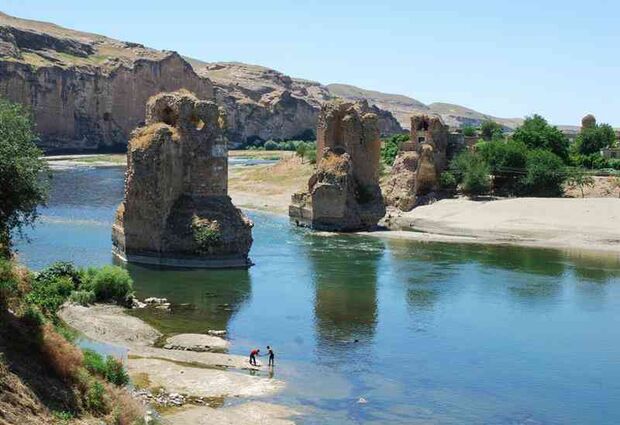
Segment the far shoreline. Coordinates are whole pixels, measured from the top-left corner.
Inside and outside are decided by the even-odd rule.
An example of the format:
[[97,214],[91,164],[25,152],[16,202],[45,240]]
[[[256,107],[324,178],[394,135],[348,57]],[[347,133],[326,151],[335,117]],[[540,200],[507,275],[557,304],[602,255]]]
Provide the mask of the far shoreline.
[[[391,209],[381,223],[388,229],[354,233],[365,236],[426,242],[507,246],[515,246],[587,252],[620,257],[620,198],[507,198],[490,201],[476,201],[461,199],[446,199],[406,212]],[[281,155],[287,159],[279,162],[283,169],[276,182],[267,180],[274,177],[263,172],[268,166],[239,167],[229,175],[229,194],[236,206],[242,209],[288,218],[288,206],[290,195],[302,188],[311,167],[299,161],[292,152],[268,151],[232,151],[232,157],[252,156],[258,152],[262,156]],[[100,167],[124,165],[123,154],[46,156],[50,162],[60,161],[63,165]],[[90,159],[86,163],[79,159]]]

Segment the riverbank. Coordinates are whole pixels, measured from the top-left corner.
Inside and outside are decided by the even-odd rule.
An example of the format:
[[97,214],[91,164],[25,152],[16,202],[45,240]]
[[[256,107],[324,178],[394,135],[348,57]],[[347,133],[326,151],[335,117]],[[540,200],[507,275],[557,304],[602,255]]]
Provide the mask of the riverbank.
[[[170,339],[176,343],[168,345],[169,341],[158,331],[138,318],[126,314],[123,308],[111,305],[97,305],[89,307],[65,304],[58,315],[65,323],[91,340],[126,351],[126,366],[132,380],[144,393],[155,394],[159,397],[173,397],[180,394],[184,400],[192,400],[180,407],[167,408],[164,415],[168,424],[205,423],[237,423],[241,419],[248,422],[271,423],[285,425],[294,423],[289,418],[297,413],[291,409],[256,400],[277,394],[284,388],[284,382],[271,378],[266,366],[250,367],[245,357],[215,352],[192,351],[178,345],[180,340],[193,341],[209,339],[210,343],[217,343],[218,337],[188,334]],[[217,347],[227,345],[223,339]]]
[[514,198],[488,201],[474,201],[466,199],[446,199],[405,213],[393,210],[389,211],[383,223],[392,230],[387,232],[373,232],[374,236],[403,238],[421,241],[491,244],[505,244],[536,247],[603,251],[620,255],[620,199],[600,198],[573,199],[568,198]]

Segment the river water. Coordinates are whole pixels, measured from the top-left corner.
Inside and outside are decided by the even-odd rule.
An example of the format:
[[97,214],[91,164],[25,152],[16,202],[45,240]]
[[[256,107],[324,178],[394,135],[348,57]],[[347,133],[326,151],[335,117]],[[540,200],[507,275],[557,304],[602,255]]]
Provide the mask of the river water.
[[[355,236],[324,236],[291,226],[285,217],[249,212],[255,223],[251,257],[256,265],[247,271],[163,270],[130,265],[138,297],[155,296],[192,305],[170,313],[139,313],[166,333],[203,332],[209,329],[226,329],[232,342],[231,352],[244,355],[253,347],[275,346],[277,364],[274,376],[287,382],[287,389],[271,401],[291,405],[307,413],[299,422],[308,424],[411,423],[524,424],[620,424],[620,262],[615,258],[548,250],[490,246],[423,243]],[[55,170],[51,198],[36,227],[29,233],[30,243],[18,243],[21,261],[37,270],[57,260],[69,260],[83,266],[112,263],[110,229],[115,209],[122,197],[124,168],[77,168]]]

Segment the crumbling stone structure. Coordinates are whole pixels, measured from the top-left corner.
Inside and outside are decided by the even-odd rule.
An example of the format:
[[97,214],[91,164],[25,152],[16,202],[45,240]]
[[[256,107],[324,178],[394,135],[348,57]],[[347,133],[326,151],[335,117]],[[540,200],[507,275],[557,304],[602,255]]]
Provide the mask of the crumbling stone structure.
[[597,127],[596,126],[596,120],[595,116],[591,114],[588,114],[582,118],[581,125],[581,130],[583,131],[584,129]]
[[353,103],[336,100],[323,105],[319,114],[317,130],[317,150],[319,156],[316,173],[309,179],[307,192],[294,194],[289,209],[289,215],[299,225],[306,225],[318,230],[337,231],[352,231],[370,229],[385,215],[385,209],[378,180],[381,143],[379,130],[376,116],[366,102]]
[[175,266],[208,267],[246,267],[250,265],[248,254],[252,242],[251,221],[233,205],[227,193],[227,140],[224,133],[226,123],[224,111],[212,102],[199,100],[187,91],[160,94],[148,99],[146,111],[146,126],[135,130],[129,143],[124,202],[118,208],[112,231],[113,253],[124,261]]
[[402,144],[401,151],[396,158],[389,178],[385,188],[385,198],[386,204],[397,208],[403,211],[409,211],[433,194],[439,188],[439,177],[447,165],[447,158],[448,142],[450,137],[448,128],[439,116],[420,114],[411,117],[411,140]]

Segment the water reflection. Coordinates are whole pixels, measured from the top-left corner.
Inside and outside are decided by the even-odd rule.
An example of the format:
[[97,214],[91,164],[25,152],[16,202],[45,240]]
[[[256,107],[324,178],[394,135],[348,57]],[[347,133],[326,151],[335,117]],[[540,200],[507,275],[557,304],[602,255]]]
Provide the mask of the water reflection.
[[251,279],[247,270],[198,270],[164,269],[129,264],[128,269],[134,281],[134,286],[138,297],[166,297],[172,304],[172,313],[166,311],[154,309],[135,310],[134,314],[138,315],[166,333],[178,333],[182,332],[203,333],[210,329],[227,330],[231,320],[251,296]]
[[383,255],[384,246],[382,241],[373,239],[355,239],[355,245],[350,237],[322,237],[309,234],[313,241],[309,248],[308,256],[310,260],[315,289],[314,309],[316,330],[318,335],[319,350],[335,348],[343,344],[363,344],[371,342],[376,331],[378,311],[377,304],[377,274],[378,264]]

